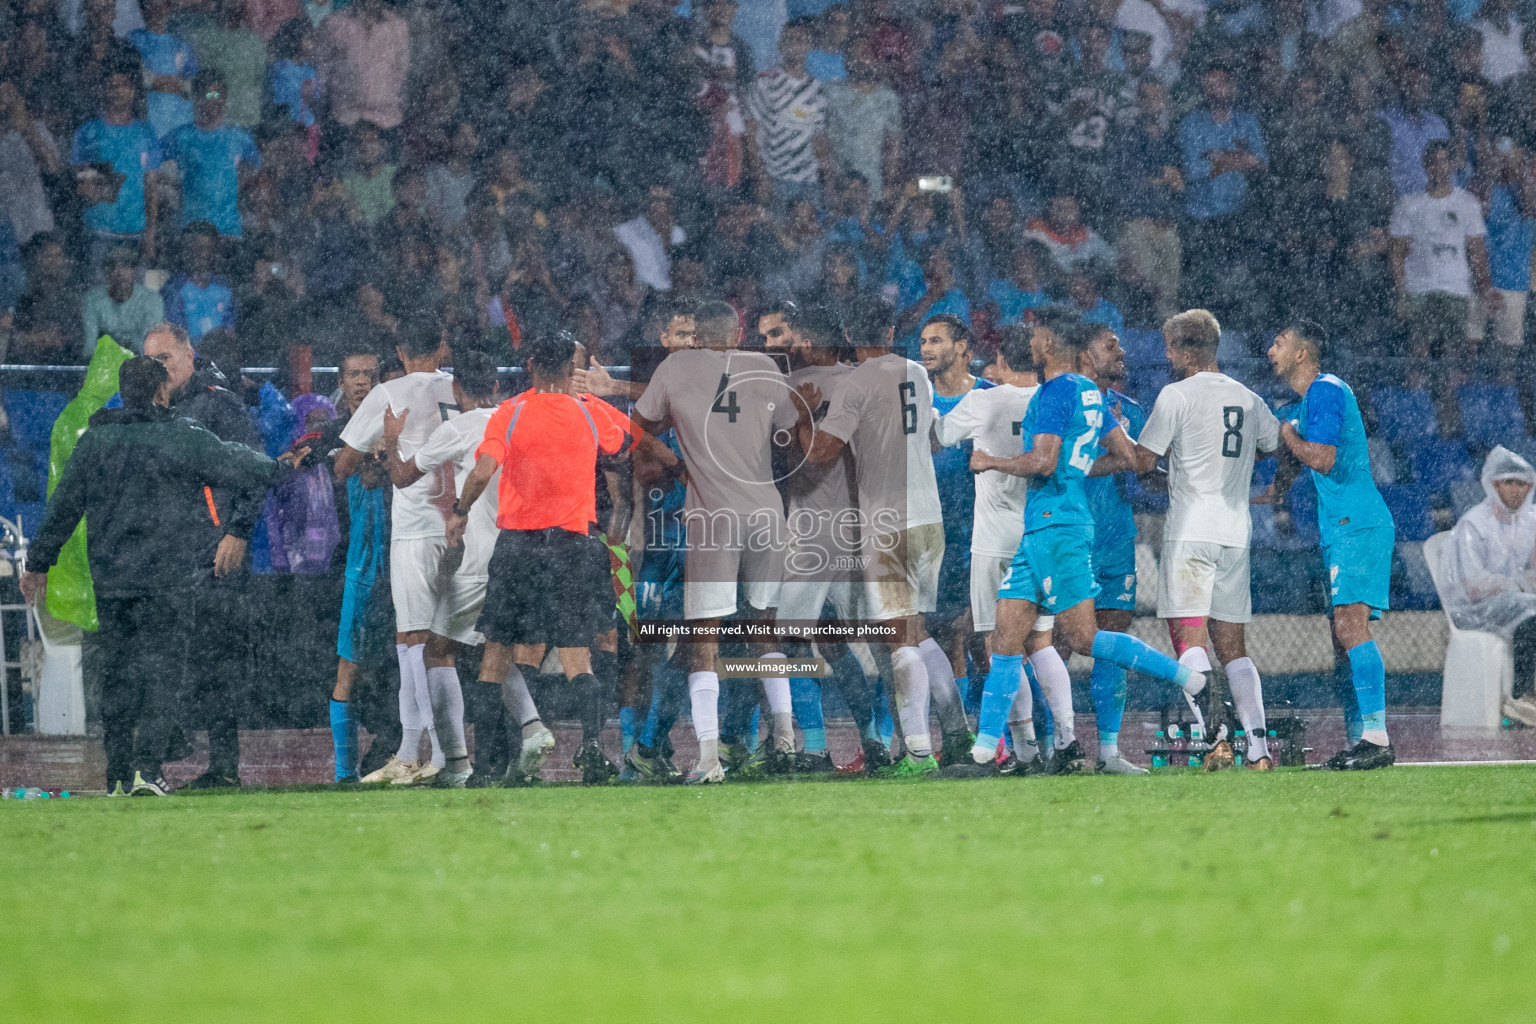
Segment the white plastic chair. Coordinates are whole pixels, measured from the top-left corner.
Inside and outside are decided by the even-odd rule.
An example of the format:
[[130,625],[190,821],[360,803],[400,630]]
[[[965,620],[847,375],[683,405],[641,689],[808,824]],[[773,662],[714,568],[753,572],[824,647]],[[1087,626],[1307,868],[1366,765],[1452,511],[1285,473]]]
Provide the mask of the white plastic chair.
[[[1497,729],[1501,726],[1503,703],[1511,694],[1514,671],[1512,644],[1493,633],[1459,630],[1447,615],[1449,635],[1444,664],[1441,717],[1441,728]],[[1444,593],[1440,572],[1440,560],[1452,534],[1441,531],[1424,542],[1423,553],[1443,605]]]

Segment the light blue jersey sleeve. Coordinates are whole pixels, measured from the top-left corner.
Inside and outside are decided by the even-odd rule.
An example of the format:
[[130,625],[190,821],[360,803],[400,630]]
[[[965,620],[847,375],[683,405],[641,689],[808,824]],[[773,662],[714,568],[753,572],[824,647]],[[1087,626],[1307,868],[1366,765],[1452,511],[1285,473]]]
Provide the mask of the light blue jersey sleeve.
[[[1093,477],[1085,479],[1085,487],[1095,524],[1095,565],[1119,565],[1129,560],[1133,565],[1135,541],[1137,535],[1133,511],[1125,496],[1129,472],[1111,476]],[[1132,442],[1138,438],[1146,421],[1146,414],[1138,403],[1117,391],[1111,390],[1106,395],[1105,433],[1118,424]],[[1101,439],[1097,454],[1105,454]]]
[[1393,525],[1391,516],[1372,479],[1364,424],[1357,400],[1347,385],[1333,374],[1322,374],[1311,384],[1300,406],[1299,430],[1306,441],[1335,447],[1334,465],[1327,474],[1311,471],[1317,491],[1320,532],[1325,545],[1342,533]]

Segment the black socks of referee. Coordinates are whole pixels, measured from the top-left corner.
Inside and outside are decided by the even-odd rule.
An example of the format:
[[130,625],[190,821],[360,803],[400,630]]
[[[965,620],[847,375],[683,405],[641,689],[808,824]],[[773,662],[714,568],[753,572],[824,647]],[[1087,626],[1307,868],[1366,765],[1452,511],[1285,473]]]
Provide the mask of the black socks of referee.
[[575,685],[583,736],[583,743],[598,743],[607,714],[610,695],[614,688],[618,671],[617,654],[599,649],[591,652],[592,672],[578,675],[571,681]]

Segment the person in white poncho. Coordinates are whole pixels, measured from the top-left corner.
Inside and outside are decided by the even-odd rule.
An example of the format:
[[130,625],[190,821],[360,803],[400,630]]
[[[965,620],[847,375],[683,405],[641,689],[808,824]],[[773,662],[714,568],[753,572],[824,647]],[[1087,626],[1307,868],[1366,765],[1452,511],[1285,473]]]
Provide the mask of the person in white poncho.
[[1500,446],[1490,451],[1480,475],[1487,499],[1464,514],[1452,531],[1452,538],[1441,557],[1442,603],[1458,629],[1492,632],[1513,642],[1515,663],[1514,703],[1521,719],[1536,725],[1536,701],[1530,696],[1536,667],[1536,537],[1536,507],[1531,502],[1536,470],[1522,457]]

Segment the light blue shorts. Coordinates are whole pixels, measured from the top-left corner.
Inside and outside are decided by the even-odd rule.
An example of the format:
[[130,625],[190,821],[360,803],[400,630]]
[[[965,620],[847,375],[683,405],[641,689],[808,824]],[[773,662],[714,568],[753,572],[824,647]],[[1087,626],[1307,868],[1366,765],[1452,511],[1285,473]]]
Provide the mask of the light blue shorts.
[[1390,580],[1396,530],[1391,527],[1372,527],[1338,535],[1322,549],[1328,573],[1331,605],[1335,607],[1361,603],[1371,607],[1373,619],[1389,607]]
[[1098,595],[1099,587],[1095,579],[1092,557],[1094,538],[1092,526],[1064,526],[1049,527],[1025,534],[1003,579],[998,598],[1029,601],[1047,615],[1062,612]]

